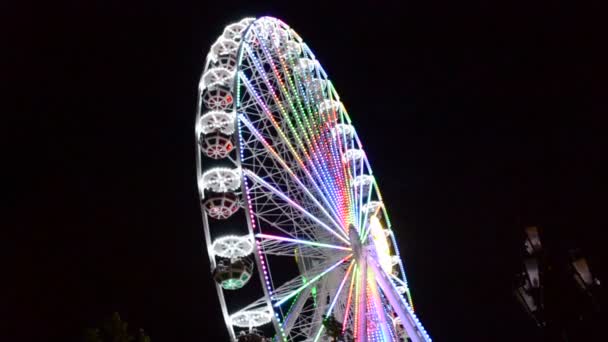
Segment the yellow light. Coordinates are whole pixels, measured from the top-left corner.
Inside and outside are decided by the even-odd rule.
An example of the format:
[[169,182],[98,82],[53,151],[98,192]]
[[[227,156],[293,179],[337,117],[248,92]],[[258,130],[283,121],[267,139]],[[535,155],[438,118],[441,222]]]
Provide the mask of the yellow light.
[[372,237],[378,258],[380,264],[382,268],[386,273],[390,274],[392,271],[392,263],[388,241],[387,237],[381,224],[379,220],[376,215],[372,215],[370,219],[370,233]]
[[294,250],[295,262],[298,263],[299,263],[298,258],[298,253],[299,251],[297,247]]

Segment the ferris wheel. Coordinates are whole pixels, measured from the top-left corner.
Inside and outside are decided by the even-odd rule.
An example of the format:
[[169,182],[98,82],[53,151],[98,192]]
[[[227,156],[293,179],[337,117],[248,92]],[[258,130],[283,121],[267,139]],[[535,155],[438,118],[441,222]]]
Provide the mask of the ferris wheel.
[[232,341],[328,341],[332,335],[348,341],[432,341],[414,312],[411,296],[388,213],[362,144],[342,102],[322,66],[300,36],[282,21],[271,17],[256,18],[247,18],[227,26],[208,53],[200,83],[196,120],[197,160],[197,177],[207,250],[224,320]]

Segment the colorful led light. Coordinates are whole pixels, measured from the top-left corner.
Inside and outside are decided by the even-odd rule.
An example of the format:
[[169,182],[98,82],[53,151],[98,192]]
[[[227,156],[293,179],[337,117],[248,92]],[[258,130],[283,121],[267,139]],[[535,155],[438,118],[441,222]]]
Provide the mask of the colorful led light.
[[[348,278],[352,269],[355,264],[352,260],[338,288],[329,307],[326,312],[325,317],[329,317],[333,311],[333,309],[335,305]],[[314,342],[318,341],[319,338],[324,329],[324,325],[321,325],[314,339]]]
[[319,247],[329,248],[343,250],[347,251],[351,251],[351,248],[347,247],[339,246],[328,244],[315,242],[289,238],[266,234],[259,233],[254,236],[260,238],[288,242]]
[[279,301],[274,304],[274,307],[278,307],[297,294],[307,287],[314,283],[318,280],[323,276],[330,272],[334,269],[339,266],[352,257],[352,254],[341,259],[327,269],[311,279],[309,282],[303,285],[286,296]]

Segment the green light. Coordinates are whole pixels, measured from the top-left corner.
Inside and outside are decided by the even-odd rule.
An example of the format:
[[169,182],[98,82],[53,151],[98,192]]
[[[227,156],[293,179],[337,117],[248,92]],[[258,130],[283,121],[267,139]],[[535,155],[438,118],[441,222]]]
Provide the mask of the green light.
[[291,298],[295,296],[303,290],[309,286],[334,269],[339,266],[352,257],[352,253],[351,255],[346,256],[324,271],[313,278],[307,283],[303,285],[299,288],[293,291],[285,297],[273,305],[274,307],[278,307],[284,303]]
[[221,284],[222,288],[229,290],[234,290],[242,288],[244,286],[244,282],[238,279],[230,279],[223,281]]

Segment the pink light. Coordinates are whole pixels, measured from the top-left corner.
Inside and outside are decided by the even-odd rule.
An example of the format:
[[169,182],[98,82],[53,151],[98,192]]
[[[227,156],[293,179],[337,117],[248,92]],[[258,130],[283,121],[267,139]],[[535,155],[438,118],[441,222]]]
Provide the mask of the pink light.
[[342,332],[344,333],[346,330],[348,317],[351,305],[353,290],[355,282],[355,278],[357,274],[357,269],[355,265],[355,269],[353,273],[353,277],[351,278],[351,282],[349,288],[349,295],[348,293],[346,308],[344,317],[343,322]]

